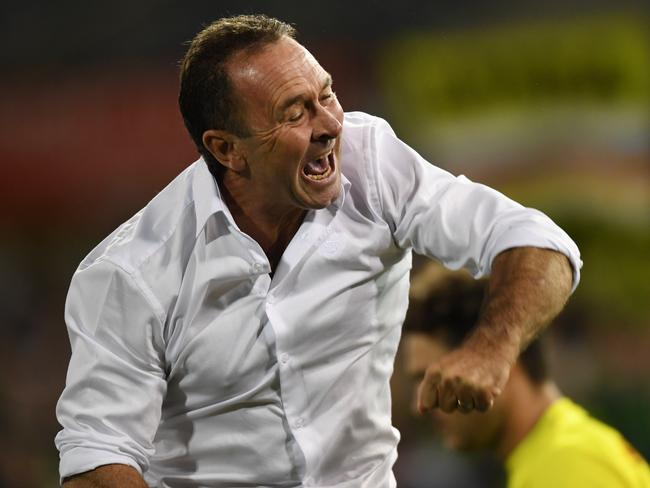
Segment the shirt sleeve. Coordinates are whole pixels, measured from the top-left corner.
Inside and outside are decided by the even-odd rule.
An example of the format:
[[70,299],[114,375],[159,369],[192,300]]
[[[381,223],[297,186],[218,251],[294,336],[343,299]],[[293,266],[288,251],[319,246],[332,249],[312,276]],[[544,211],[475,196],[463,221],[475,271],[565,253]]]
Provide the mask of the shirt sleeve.
[[75,273],[68,294],[65,315],[72,351],[65,387],[57,405],[57,418],[62,427],[55,440],[60,456],[60,479],[112,463],[131,465],[141,473],[148,467],[148,459],[153,452],[152,441],[160,420],[162,399],[166,390],[161,319],[152,297],[137,276],[107,261],[99,261]]
[[404,248],[411,247],[416,252],[437,260],[450,269],[467,268],[476,278],[489,274],[493,260],[499,253],[510,248],[526,246],[545,248],[559,251],[568,257],[573,267],[573,290],[578,285],[581,263],[578,247],[567,234],[542,212],[521,205],[493,189],[462,176],[457,177],[429,163],[397,137],[386,122],[380,119],[374,129],[371,155],[379,202],[384,217],[391,227],[397,244]]

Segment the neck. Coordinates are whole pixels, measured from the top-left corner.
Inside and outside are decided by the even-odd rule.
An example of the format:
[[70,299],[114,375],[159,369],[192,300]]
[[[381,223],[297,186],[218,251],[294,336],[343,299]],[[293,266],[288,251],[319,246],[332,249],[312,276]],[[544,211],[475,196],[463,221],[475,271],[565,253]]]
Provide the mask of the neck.
[[506,419],[501,439],[496,449],[496,454],[501,460],[505,460],[515,448],[530,432],[550,405],[561,396],[557,386],[549,380],[540,385],[532,384],[522,371],[513,373],[509,381],[510,390],[508,394]]
[[224,200],[239,228],[259,244],[267,256],[274,271],[284,251],[302,223],[307,210],[289,205],[281,205],[276,202],[266,202],[256,198],[256,194],[242,177],[230,171],[226,171],[223,176],[220,187]]

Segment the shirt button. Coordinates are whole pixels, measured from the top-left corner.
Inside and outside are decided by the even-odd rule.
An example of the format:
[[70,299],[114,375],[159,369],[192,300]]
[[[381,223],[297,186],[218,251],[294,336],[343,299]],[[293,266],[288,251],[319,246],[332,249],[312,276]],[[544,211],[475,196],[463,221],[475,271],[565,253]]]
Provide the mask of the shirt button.
[[289,360],[290,357],[288,353],[282,353],[280,357],[280,361],[284,364],[286,364]]
[[295,428],[298,429],[302,428],[305,424],[305,420],[301,417],[300,417],[296,420],[295,424]]
[[255,262],[252,266],[253,271],[256,273],[260,273],[264,268],[263,264],[259,263],[260,262]]
[[270,304],[272,304],[276,302],[276,297],[272,294],[268,294],[266,298],[266,301]]

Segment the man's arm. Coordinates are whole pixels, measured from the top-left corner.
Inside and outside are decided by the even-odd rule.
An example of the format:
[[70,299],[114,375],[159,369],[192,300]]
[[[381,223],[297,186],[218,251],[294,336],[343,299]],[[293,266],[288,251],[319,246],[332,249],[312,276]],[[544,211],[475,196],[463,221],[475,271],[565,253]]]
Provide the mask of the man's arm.
[[137,470],[130,466],[121,464],[108,464],[97,468],[93,470],[70,477],[63,481],[63,488],[149,488]]
[[66,319],[72,350],[65,387],[57,405],[56,414],[62,429],[54,440],[60,452],[60,477],[65,479],[95,466],[122,465],[140,467],[144,471],[153,452],[153,439],[160,422],[162,401],[167,387],[164,366],[164,341],[162,337],[162,320],[149,299],[150,293],[138,275],[130,274],[105,258],[75,271],[66,303]]
[[461,347],[444,356],[428,368],[418,392],[418,408],[421,413],[438,407],[447,413],[457,409],[464,412],[475,410],[484,411],[491,407],[494,398],[500,394],[507,380],[512,366],[520,353],[529,343],[563,308],[571,292],[572,286],[572,268],[567,258],[559,252],[531,247],[521,247],[504,251],[494,259],[486,297],[477,326]]

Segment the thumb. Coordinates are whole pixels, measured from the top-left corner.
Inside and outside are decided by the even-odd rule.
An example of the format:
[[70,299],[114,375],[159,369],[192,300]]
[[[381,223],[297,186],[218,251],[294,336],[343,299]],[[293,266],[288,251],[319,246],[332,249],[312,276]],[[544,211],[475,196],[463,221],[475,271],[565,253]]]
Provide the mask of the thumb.
[[418,388],[417,405],[419,413],[423,414],[435,408],[439,408],[439,396],[438,385],[441,379],[440,373],[438,372],[431,374],[427,372],[420,383]]

